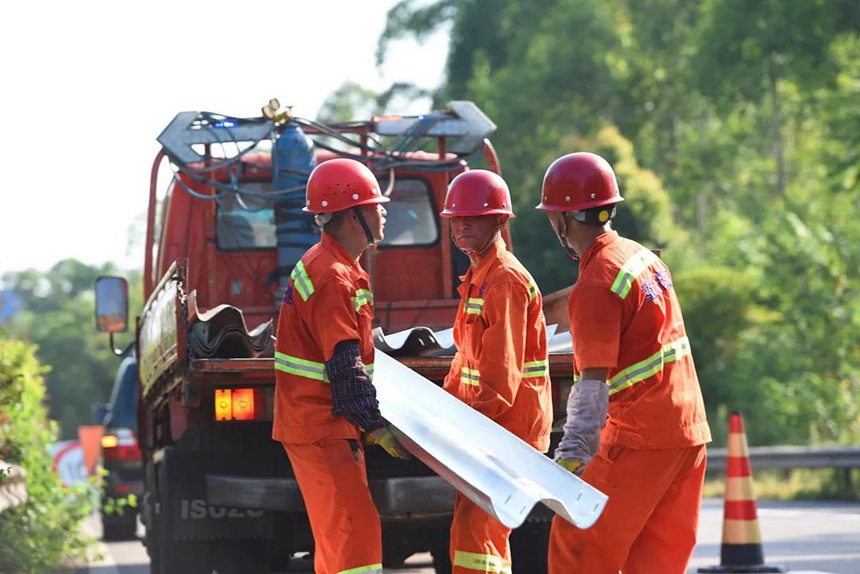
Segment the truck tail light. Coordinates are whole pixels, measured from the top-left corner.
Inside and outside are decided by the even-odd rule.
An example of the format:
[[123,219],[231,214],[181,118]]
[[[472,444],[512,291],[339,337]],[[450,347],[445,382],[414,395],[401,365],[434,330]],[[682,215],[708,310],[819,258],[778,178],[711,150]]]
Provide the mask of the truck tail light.
[[214,413],[216,421],[237,421],[264,420],[266,416],[266,402],[263,388],[234,388],[232,389],[215,389]]
[[102,456],[105,461],[131,461],[140,460],[142,456],[138,443],[132,430],[127,428],[119,428],[106,432],[101,438]]

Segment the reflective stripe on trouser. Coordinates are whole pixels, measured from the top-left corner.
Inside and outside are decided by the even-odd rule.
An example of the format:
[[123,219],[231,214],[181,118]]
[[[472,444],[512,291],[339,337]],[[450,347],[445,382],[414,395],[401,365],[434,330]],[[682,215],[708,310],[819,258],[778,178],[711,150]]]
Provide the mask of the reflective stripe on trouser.
[[511,574],[511,558],[509,540],[511,530],[466,497],[458,492],[456,499],[450,537],[450,554],[452,562],[452,574],[473,574],[480,573]]
[[372,564],[374,565],[363,566],[347,570],[342,571],[336,574],[384,574],[381,564]]
[[359,450],[358,461],[347,439],[327,439],[317,443],[284,445],[303,496],[315,542],[314,571],[318,574],[382,574],[382,549],[380,520],[368,488],[363,450]]
[[601,444],[598,455],[586,466],[581,478],[608,496],[608,502],[600,517],[590,529],[581,530],[558,516],[554,517],[551,528],[548,558],[550,574],[595,573],[654,574],[684,574],[695,547],[706,461],[705,445],[666,449],[648,449],[634,450],[616,445]]
[[543,377],[549,374],[547,359],[536,361],[526,362],[523,367],[523,378],[530,378]]

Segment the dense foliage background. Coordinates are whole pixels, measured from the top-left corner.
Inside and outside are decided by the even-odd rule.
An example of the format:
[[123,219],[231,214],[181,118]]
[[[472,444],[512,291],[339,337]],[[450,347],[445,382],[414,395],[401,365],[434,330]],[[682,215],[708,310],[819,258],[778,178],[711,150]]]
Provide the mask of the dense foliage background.
[[66,490],[53,468],[53,460],[47,446],[57,440],[57,424],[49,420],[44,402],[45,392],[43,377],[49,370],[36,359],[36,349],[32,344],[7,338],[0,332],[0,461],[16,464],[26,470],[28,502],[0,514],[0,573],[39,574],[58,566],[82,561],[92,540],[81,532],[80,523],[93,512],[95,481]]
[[543,216],[535,211],[543,174],[553,159],[572,151],[594,151],[615,165],[624,202],[617,219],[618,231],[662,252],[672,266],[717,442],[724,440],[727,410],[744,410],[751,444],[860,441],[860,224],[856,217],[860,203],[860,5],[854,0],[544,0],[443,0],[435,2],[403,1],[390,11],[377,56],[384,61],[389,40],[410,37],[420,40],[437,29],[451,32],[446,81],[435,94],[438,108],[453,99],[473,99],[499,126],[493,139],[519,215],[512,225],[516,253],[535,276],[545,294],[572,283],[576,270],[565,258]]
[[96,278],[102,275],[125,275],[130,283],[130,328],[128,336],[117,335],[116,345],[123,348],[131,340],[134,327],[133,315],[142,308],[142,284],[140,271],[119,271],[112,262],[99,266],[90,266],[75,260],[63,260],[46,272],[31,270],[6,274],[2,279],[4,285],[21,299],[21,311],[16,314],[5,328],[5,336],[37,343],[36,354],[42,364],[50,366],[50,370],[44,374],[46,397],[50,417],[59,423],[61,439],[78,439],[77,426],[92,424],[92,404],[107,401],[120,359],[111,352],[107,334],[96,332],[94,286]]
[[[743,410],[751,444],[851,443],[860,440],[860,227],[855,215],[860,207],[860,7],[856,0],[547,0],[539,3],[520,0],[404,0],[392,10],[379,44],[378,61],[384,62],[389,41],[402,38],[422,39],[437,31],[451,34],[445,82],[432,94],[437,108],[454,99],[473,99],[499,126],[493,138],[519,214],[512,226],[516,251],[547,294],[574,282],[577,266],[565,258],[544,218],[534,210],[544,170],[557,156],[581,149],[601,153],[615,165],[624,197],[616,223],[620,231],[661,252],[673,269],[718,445],[724,441],[728,410]],[[91,403],[106,401],[118,361],[94,327],[93,284],[97,275],[118,273],[114,265],[90,266],[67,259],[47,272],[23,271],[4,275],[1,287],[16,291],[25,304],[7,327],[7,336],[36,342],[38,359],[52,369],[45,376],[50,416],[59,422],[63,438],[75,438],[77,425],[90,423]],[[349,119],[396,107],[397,97],[422,97],[428,92],[420,87],[399,85],[381,94],[347,83],[322,106],[320,119]],[[122,272],[131,282],[133,311],[141,308],[140,271]]]

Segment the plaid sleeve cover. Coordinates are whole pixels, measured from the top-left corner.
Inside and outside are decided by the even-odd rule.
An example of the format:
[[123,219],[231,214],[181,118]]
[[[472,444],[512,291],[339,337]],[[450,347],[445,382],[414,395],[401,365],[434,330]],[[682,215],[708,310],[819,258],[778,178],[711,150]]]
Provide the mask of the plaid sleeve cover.
[[326,363],[326,370],[331,386],[333,401],[332,413],[336,416],[342,416],[368,434],[384,425],[379,408],[375,389],[362,361],[359,347],[357,341],[342,341],[336,345],[332,359]]

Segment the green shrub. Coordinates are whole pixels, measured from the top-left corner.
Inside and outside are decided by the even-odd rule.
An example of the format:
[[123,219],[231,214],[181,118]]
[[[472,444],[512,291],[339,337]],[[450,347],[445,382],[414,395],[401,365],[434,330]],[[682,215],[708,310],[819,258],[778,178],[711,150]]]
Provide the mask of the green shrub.
[[48,369],[42,366],[35,357],[35,346],[26,342],[7,339],[0,335],[0,459],[24,468],[27,474],[28,503],[0,513],[0,573],[33,574],[83,561],[90,546],[95,540],[82,534],[82,523],[93,511],[94,483],[66,489],[53,469],[53,460],[48,447],[57,440],[58,428],[47,416],[43,375]]

